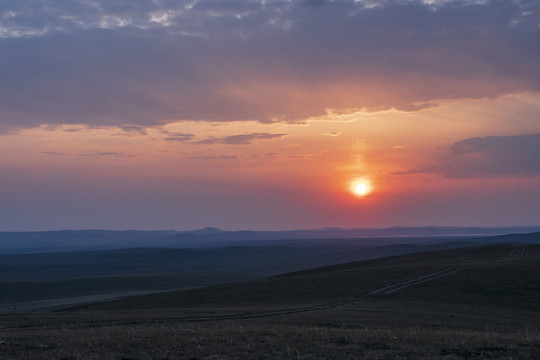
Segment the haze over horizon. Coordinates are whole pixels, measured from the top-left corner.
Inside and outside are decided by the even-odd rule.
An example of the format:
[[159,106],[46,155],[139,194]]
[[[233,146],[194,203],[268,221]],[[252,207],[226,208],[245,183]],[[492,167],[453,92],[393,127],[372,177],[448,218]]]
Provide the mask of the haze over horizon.
[[365,0],[239,0],[235,1],[191,0],[81,1],[21,0],[0,2],[0,159],[0,231],[39,231],[65,229],[199,229],[210,226],[228,230],[272,230],[317,229],[326,227],[377,228],[396,226],[537,226],[540,201],[540,1],[421,0],[379,1]]
[[[142,229],[128,228],[118,229],[96,228],[61,228],[45,230],[38,229],[34,230],[6,231],[0,229],[0,233],[35,233],[76,232],[132,232],[170,232],[179,234],[186,233],[193,233],[203,235],[208,235],[245,232],[286,234],[295,232],[305,234],[314,233],[341,233],[359,232],[366,231],[366,235],[354,234],[355,237],[364,237],[409,236],[408,230],[412,231],[415,236],[445,236],[447,230],[456,230],[456,232],[450,232],[449,235],[457,235],[476,236],[517,233],[519,234],[540,231],[540,225],[536,224],[530,224],[526,225],[509,225],[487,226],[431,225],[417,226],[399,225],[384,227],[338,227],[304,228],[269,229],[235,228],[231,229],[208,226],[200,228],[154,228]],[[484,230],[488,233],[462,233],[468,229]],[[393,232],[390,236],[384,234],[389,231]],[[433,228],[433,232],[427,231]],[[401,229],[402,233],[396,232]],[[508,232],[503,231],[508,228]],[[425,233],[423,235],[417,232]]]

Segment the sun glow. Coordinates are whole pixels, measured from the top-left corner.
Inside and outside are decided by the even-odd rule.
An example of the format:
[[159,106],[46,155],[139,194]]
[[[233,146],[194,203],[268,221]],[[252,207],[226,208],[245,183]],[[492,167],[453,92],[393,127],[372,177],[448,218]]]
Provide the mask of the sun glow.
[[351,183],[351,191],[357,196],[364,196],[368,195],[371,191],[372,190],[370,184],[365,180],[356,180]]

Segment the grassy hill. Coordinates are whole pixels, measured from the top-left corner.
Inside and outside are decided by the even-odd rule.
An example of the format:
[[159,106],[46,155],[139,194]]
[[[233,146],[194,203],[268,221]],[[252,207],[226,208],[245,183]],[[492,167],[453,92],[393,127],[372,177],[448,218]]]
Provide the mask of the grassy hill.
[[404,244],[372,247],[332,244],[324,246],[288,246],[228,247],[212,249],[160,249],[144,248],[101,251],[87,251],[52,253],[0,255],[0,313],[40,311],[95,301],[101,301],[141,293],[190,288],[258,279],[287,272],[356,260],[366,259],[438,249],[473,246],[473,242],[448,242],[428,245]]
[[540,283],[533,279],[540,279],[540,268],[537,264],[540,245],[527,245],[519,249],[527,249],[522,256],[518,254],[514,259],[512,245],[496,245],[419,253],[366,261],[349,263],[291,273],[251,282],[214,286],[206,288],[138,296],[100,304],[90,305],[85,309],[100,310],[130,310],[197,307],[252,306],[267,306],[315,303],[326,303],[345,297],[355,298],[367,292],[387,286],[449,269],[458,270],[443,277],[404,288],[399,291],[385,296],[402,299],[420,298],[424,299],[429,295],[431,301],[463,302],[485,304],[500,303],[504,305],[525,304],[533,305],[540,304]]
[[540,245],[501,244],[497,245],[426,252],[337,265],[286,274],[256,281],[132,297],[48,314],[14,315],[0,315],[0,358],[83,359],[111,358],[122,359],[445,359],[540,359]]

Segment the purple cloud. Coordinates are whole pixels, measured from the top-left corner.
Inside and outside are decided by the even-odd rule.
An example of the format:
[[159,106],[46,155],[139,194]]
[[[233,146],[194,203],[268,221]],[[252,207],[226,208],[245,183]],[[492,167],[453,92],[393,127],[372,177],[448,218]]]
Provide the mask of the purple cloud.
[[496,177],[509,176],[540,176],[540,134],[526,134],[511,136],[494,136],[470,138],[456,142],[437,160],[437,164],[423,169],[416,169],[400,172],[394,172],[395,175],[404,175],[428,173],[438,174],[448,178]]
[[296,121],[326,113],[326,109],[389,109],[414,110],[434,104],[441,99],[480,98],[525,91],[540,91],[540,27],[540,3],[524,1],[444,1],[428,4],[421,1],[394,2],[352,1],[289,1],[273,0],[258,2],[249,0],[180,2],[140,0],[126,2],[18,0],[0,3],[0,132],[46,124],[84,124],[92,126],[116,126],[143,133],[145,126],[159,126],[175,120],[214,121]]

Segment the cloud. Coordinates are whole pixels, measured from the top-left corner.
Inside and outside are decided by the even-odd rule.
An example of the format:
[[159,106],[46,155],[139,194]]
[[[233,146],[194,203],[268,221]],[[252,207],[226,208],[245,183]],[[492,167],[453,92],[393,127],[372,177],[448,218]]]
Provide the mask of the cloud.
[[348,1],[258,1],[246,0],[224,1],[207,0],[191,1],[141,0],[113,2],[107,0],[73,1],[18,0],[0,2],[0,132],[46,124],[85,124],[91,126],[116,126],[135,131],[180,120],[227,121],[293,122],[324,114],[329,110],[347,111],[357,109],[377,110],[393,108],[410,111],[433,105],[442,99],[480,98],[525,91],[540,91],[540,45],[539,41],[540,3],[527,1]]
[[448,178],[496,177],[511,176],[540,176],[540,134],[526,134],[511,136],[494,136],[470,138],[456,142],[438,159],[437,164],[423,169],[414,169],[402,172],[395,172],[396,175],[404,175],[428,173],[438,174]]
[[94,155],[101,156],[112,156],[116,157],[121,156],[121,154],[117,152],[100,152]]
[[83,153],[78,154],[76,155],[80,158],[90,159],[109,158],[133,158],[138,156],[138,154],[128,154],[120,152],[102,151],[95,151],[97,152]]
[[173,141],[186,142],[192,140],[195,136],[194,134],[182,133],[174,132],[176,133],[167,132],[165,133],[169,136],[164,139],[164,140],[169,141]]
[[196,160],[234,160],[238,159],[238,156],[234,155],[220,155],[216,156],[203,156],[191,157],[187,159]]
[[40,153],[43,154],[54,156],[64,156],[65,154],[66,153],[51,151],[44,151]]
[[232,135],[221,137],[211,137],[200,140],[195,140],[196,135],[194,134],[175,132],[170,132],[166,130],[161,131],[168,136],[163,139],[166,141],[172,141],[185,142],[193,144],[204,144],[208,145],[217,144],[240,145],[250,144],[257,140],[277,139],[285,136],[288,134],[259,133],[255,132],[253,133]]
[[261,140],[276,139],[281,138],[288,135],[285,134],[259,133],[252,133],[246,134],[233,135],[222,137],[212,137],[195,142],[201,144],[217,144],[240,145],[252,144],[255,140]]
[[144,126],[136,125],[123,125],[119,126],[120,129],[128,133],[135,133],[141,135],[146,135],[147,133],[147,131],[145,127]]

